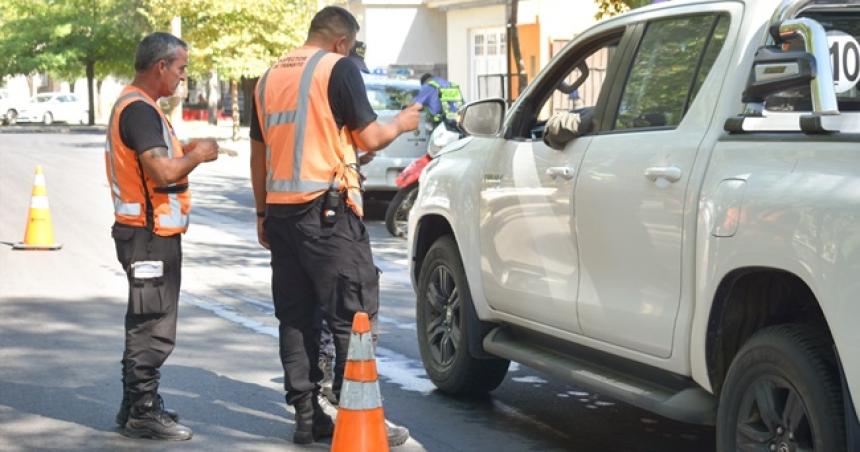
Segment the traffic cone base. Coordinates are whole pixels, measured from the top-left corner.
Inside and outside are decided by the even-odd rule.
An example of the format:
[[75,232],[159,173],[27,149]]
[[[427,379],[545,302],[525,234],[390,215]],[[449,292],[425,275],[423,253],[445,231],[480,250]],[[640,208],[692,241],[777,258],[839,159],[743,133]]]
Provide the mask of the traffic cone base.
[[374,451],[388,450],[387,432],[384,420],[384,413],[381,407],[370,410],[359,410],[339,409],[337,415],[331,451],[345,450],[354,451]]
[[20,242],[13,244],[12,249],[15,250],[58,250],[62,248],[62,244],[46,245],[29,245],[23,242]]
[[32,193],[30,208],[28,212],[27,224],[23,241],[13,245],[13,250],[57,250],[63,246],[54,241],[53,230],[48,201],[45,177],[41,165],[37,165],[35,172],[35,178]]

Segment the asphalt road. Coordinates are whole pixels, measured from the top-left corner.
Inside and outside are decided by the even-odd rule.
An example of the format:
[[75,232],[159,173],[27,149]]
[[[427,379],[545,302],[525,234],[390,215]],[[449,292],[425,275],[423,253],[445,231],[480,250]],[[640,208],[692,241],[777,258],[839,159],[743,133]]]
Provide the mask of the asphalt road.
[[[191,228],[183,239],[184,265],[177,348],[162,369],[162,392],[168,406],[178,410],[195,433],[193,440],[175,445],[120,436],[112,420],[121,397],[119,362],[122,351],[126,285],[108,232],[113,219],[103,160],[104,136],[96,132],[28,133],[0,134],[0,243],[0,311],[0,450],[192,450],[325,450],[327,443],[301,448],[290,443],[294,419],[283,399],[283,376],[277,356],[276,325],[271,304],[268,253],[257,245],[246,151],[203,166],[191,176],[194,204]],[[386,416],[411,430],[412,438],[401,451],[625,451],[714,451],[713,429],[678,423],[589,392],[515,364],[504,383],[489,396],[456,400],[434,391],[422,368],[415,338],[414,297],[406,270],[405,241],[388,237],[380,220],[382,206],[376,206],[369,221],[377,265],[382,269],[381,340],[377,355]],[[36,164],[44,165],[55,234],[63,249],[55,252],[19,252],[6,245],[22,239]]]

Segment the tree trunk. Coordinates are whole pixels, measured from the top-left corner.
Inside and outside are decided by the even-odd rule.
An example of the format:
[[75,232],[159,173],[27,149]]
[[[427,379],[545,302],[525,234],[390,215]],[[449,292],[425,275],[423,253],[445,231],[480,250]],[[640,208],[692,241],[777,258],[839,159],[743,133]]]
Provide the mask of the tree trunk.
[[238,89],[238,81],[234,78],[231,82],[231,104],[233,124],[232,137],[232,141],[238,141],[239,139],[240,116],[239,112]]
[[95,100],[96,107],[96,111],[95,118],[103,118],[102,111],[102,94],[101,92],[104,79],[96,79],[96,102]]
[[95,61],[86,61],[86,72],[88,91],[88,125],[94,125],[95,120],[94,97],[94,80],[95,76],[94,71]]
[[[518,0],[511,0],[511,13],[508,26],[510,31],[511,42],[509,43],[514,56],[514,60],[516,67],[516,74],[515,74],[517,81],[517,96],[522,93],[524,86],[522,74],[524,73],[524,68],[519,41],[517,25],[518,19]],[[513,84],[513,79],[508,82]],[[514,100],[512,97],[510,101]]]
[[218,82],[217,71],[212,68],[207,85],[207,99],[208,119],[208,123],[212,125],[217,125],[218,115],[218,103],[220,95],[220,91]]

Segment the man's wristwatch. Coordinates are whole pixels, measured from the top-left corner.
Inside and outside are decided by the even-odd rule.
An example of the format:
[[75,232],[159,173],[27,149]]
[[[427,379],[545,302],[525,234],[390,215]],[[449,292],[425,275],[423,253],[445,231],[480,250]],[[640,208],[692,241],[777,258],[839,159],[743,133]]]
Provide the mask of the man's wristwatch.
[[258,218],[264,218],[265,216],[265,211],[257,211],[256,214]]

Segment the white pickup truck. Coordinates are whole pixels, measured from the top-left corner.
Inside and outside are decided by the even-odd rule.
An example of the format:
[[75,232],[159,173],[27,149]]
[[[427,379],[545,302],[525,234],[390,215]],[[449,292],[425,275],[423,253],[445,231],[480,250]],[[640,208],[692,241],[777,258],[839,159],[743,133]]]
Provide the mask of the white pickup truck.
[[[443,149],[422,174],[418,199],[410,217],[408,245],[417,300],[418,341],[426,371],[438,389],[454,394],[491,391],[501,383],[512,360],[667,417],[692,423],[716,424],[718,451],[860,451],[860,152],[860,1],[850,0],[696,0],[661,3],[606,20],[577,36],[524,91],[508,110],[501,99],[474,102],[462,111],[461,126],[469,136]],[[546,119],[566,114],[583,121],[560,149],[550,148],[543,140]]]

